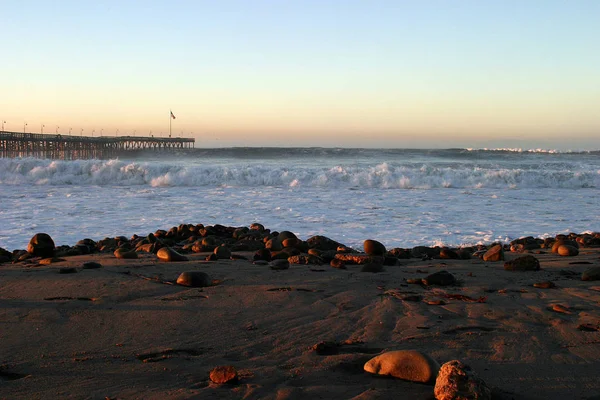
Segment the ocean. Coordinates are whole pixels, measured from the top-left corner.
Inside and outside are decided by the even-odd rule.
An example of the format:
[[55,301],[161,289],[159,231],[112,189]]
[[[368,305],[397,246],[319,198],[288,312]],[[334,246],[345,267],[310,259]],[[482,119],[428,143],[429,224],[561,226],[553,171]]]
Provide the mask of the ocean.
[[316,235],[324,235],[352,247],[361,248],[365,239],[377,239],[389,248],[438,245],[458,246],[511,240],[523,236],[548,237],[559,233],[600,231],[600,151],[564,152],[537,150],[501,149],[485,150],[463,149],[428,150],[402,149],[280,148],[224,148],[220,149],[193,149],[176,153],[155,153],[137,154],[111,160],[89,160],[67,161],[35,159],[0,159],[0,247],[10,250],[26,248],[28,241],[35,233],[44,232],[52,236],[57,245],[73,245],[83,237],[98,240],[107,237],[141,235],[185,223],[212,225],[245,226],[257,222],[272,230],[290,230],[303,239]]

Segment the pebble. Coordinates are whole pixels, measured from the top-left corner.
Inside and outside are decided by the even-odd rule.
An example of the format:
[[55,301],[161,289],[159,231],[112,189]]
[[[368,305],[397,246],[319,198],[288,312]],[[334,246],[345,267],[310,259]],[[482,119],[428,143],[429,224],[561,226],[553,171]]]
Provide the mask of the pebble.
[[492,400],[492,395],[491,390],[484,381],[475,374],[468,365],[466,365],[457,360],[453,360],[442,365],[437,376],[434,390],[435,400]]
[[568,307],[559,304],[555,304],[551,306],[551,309],[556,312],[567,314],[569,314],[571,313]]
[[216,367],[211,371],[209,376],[211,381],[218,384],[234,383],[238,381],[238,374],[236,368],[230,365],[226,366],[220,366]]
[[399,350],[384,353],[373,358],[364,365],[364,370],[372,374],[383,375],[414,382],[427,383],[433,383],[438,373],[439,365],[435,360],[428,355],[419,351],[413,350]]
[[533,286],[537,288],[548,289],[552,288],[556,288],[556,286],[554,282],[549,281],[546,281],[542,282],[534,283]]

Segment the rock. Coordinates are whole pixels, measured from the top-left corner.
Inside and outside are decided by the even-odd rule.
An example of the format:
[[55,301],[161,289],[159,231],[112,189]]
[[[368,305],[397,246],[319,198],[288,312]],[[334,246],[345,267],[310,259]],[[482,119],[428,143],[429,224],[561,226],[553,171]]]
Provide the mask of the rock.
[[291,264],[301,264],[308,265],[306,264],[321,265],[322,261],[317,257],[313,256],[299,255],[294,255],[296,256],[292,256],[288,257],[288,262]]
[[566,245],[559,245],[557,249],[557,253],[561,256],[577,256],[579,253],[579,249],[573,246],[569,245],[564,244]]
[[360,265],[372,263],[379,263],[383,264],[384,260],[383,257],[364,255],[366,254],[357,254],[339,253],[335,255],[335,258],[340,260],[350,265]]
[[376,273],[384,271],[384,267],[383,263],[374,262],[370,262],[372,263],[364,264],[361,269],[361,272],[367,272]]
[[310,249],[316,249],[325,251],[332,250],[336,250],[340,243],[333,240],[324,236],[317,235],[309,238],[305,241]]
[[156,254],[158,258],[162,261],[171,262],[188,261],[188,258],[169,247],[164,247],[160,249],[159,249],[157,253]]
[[387,252],[385,246],[381,243],[375,240],[367,239],[369,240],[365,240],[363,246],[364,246],[364,250],[367,255],[376,256],[384,256]]
[[87,262],[83,263],[82,268],[85,269],[94,269],[101,268],[102,266],[100,263],[91,261],[89,262]]
[[427,383],[434,383],[439,370],[439,364],[428,355],[415,350],[399,350],[384,353],[373,358],[364,365],[364,370],[370,373],[375,374],[389,376],[414,382]]
[[330,266],[334,268],[343,269],[347,269],[345,264],[342,260],[333,258],[330,262]]
[[254,223],[250,225],[250,230],[255,230],[260,232],[264,232],[265,230],[265,226],[259,223]]
[[278,260],[274,260],[269,263],[270,268],[274,270],[284,270],[289,269],[290,265],[289,261],[286,259],[276,259]]
[[284,239],[281,243],[284,249],[285,248],[291,248],[289,247],[296,248],[301,251],[304,249],[308,250],[308,246],[301,240],[297,238],[286,238],[288,239]]
[[177,279],[176,283],[183,286],[194,287],[206,287],[212,285],[212,281],[209,276],[209,275],[204,272],[200,271],[187,271],[182,273],[181,273]]
[[116,258],[121,259],[136,259],[138,258],[138,254],[133,250],[128,250],[124,248],[117,248],[113,253]]
[[44,233],[38,233],[32,237],[29,243],[27,248],[27,252],[33,255],[38,257],[49,258],[54,256],[55,244],[52,238],[48,234]]
[[394,248],[388,251],[388,255],[394,256],[398,259],[410,259],[411,257],[411,252],[409,249],[399,248]]
[[438,256],[440,252],[440,248],[435,248],[423,246],[417,246],[411,249],[411,254],[413,258],[425,258],[430,259]]
[[542,282],[534,283],[533,286],[537,288],[548,289],[552,288],[556,288],[556,285],[551,281],[546,281]]
[[267,249],[262,249],[258,250],[254,253],[253,258],[254,261],[262,260],[267,261],[271,261],[272,257],[271,256],[271,252]]
[[66,274],[77,273],[77,269],[73,267],[64,267],[59,269],[59,274]]
[[283,250],[283,247],[281,243],[278,239],[269,239],[265,244],[265,248],[270,250],[274,252]]
[[439,257],[441,259],[459,259],[461,258],[458,253],[454,250],[446,248],[442,248],[440,252]]
[[592,323],[588,323],[586,324],[582,324],[578,325],[577,329],[583,331],[590,332],[599,331],[600,329],[598,325],[590,324]]
[[503,261],[504,259],[504,253],[502,245],[499,244],[492,247],[484,253],[482,259],[487,262],[492,262]]
[[429,275],[421,280],[423,284],[429,286],[434,285],[445,286],[452,285],[456,283],[456,278],[450,273],[444,270],[442,270]]
[[277,240],[281,243],[286,239],[293,238],[297,238],[297,236],[293,233],[289,231],[281,231],[277,236]]
[[600,280],[600,267],[591,267],[584,271],[582,275],[581,280],[586,281],[591,281]]
[[565,245],[577,248],[579,248],[579,244],[575,241],[563,239],[559,239],[561,240],[556,240],[553,244],[551,250],[552,253],[558,253],[558,248],[561,246]]
[[478,377],[470,367],[457,360],[453,360],[443,364],[439,371],[435,385],[434,392],[436,400],[492,400],[492,395],[491,390],[482,379]]
[[339,347],[340,347],[338,343],[329,341],[320,342],[314,345],[312,348],[318,355],[334,355],[339,354]]
[[229,259],[231,256],[231,251],[228,247],[224,245],[220,245],[214,249],[214,254],[220,259]]
[[238,375],[237,371],[234,366],[220,366],[216,367],[211,371],[209,376],[211,381],[218,384],[234,383],[238,381]]
[[67,261],[63,258],[56,257],[53,257],[49,258],[41,259],[39,262],[40,265],[49,265],[53,263],[65,261]]
[[510,261],[505,262],[504,267],[505,270],[516,271],[536,271],[540,270],[540,265],[539,260],[535,257],[531,255],[526,255],[514,259]]

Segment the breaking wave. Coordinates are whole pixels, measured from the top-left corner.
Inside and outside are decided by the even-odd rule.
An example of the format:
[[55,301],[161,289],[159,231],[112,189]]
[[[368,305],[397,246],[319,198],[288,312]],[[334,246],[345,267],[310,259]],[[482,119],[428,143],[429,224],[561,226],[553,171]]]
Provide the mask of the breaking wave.
[[339,162],[333,166],[285,164],[281,163],[241,162],[219,165],[210,162],[200,163],[168,162],[164,161],[142,162],[115,160],[93,160],[57,161],[27,158],[23,159],[0,159],[0,185],[61,185],[134,186],[145,185],[155,187],[167,186],[198,187],[214,186],[251,187],[269,186],[284,187],[317,187],[367,189],[371,188],[394,189],[469,188],[564,188],[571,189],[600,187],[600,169],[583,168],[579,165],[567,163],[531,165],[511,168],[510,163],[477,165],[470,163],[458,163],[454,164],[430,162],[403,163],[387,162],[364,164]]

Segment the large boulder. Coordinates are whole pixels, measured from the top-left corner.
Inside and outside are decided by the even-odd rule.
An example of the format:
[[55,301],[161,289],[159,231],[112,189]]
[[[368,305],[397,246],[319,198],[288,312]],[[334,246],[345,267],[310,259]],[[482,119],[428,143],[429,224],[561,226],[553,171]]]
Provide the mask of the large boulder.
[[368,361],[364,366],[364,370],[373,374],[388,376],[409,381],[432,384],[436,378],[440,367],[438,363],[428,355],[419,351],[413,350],[398,350],[384,353],[377,356]]
[[55,244],[52,238],[48,234],[44,233],[38,233],[32,237],[29,243],[27,248],[27,252],[35,256],[45,258],[53,257],[55,249]]
[[470,367],[457,360],[453,360],[443,364],[438,373],[434,389],[435,399],[438,400],[491,400],[492,396],[491,390],[482,379],[478,377]]

